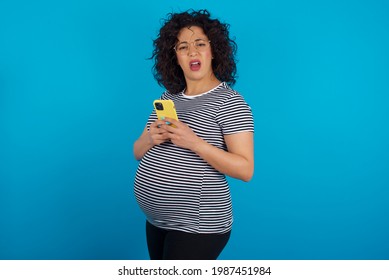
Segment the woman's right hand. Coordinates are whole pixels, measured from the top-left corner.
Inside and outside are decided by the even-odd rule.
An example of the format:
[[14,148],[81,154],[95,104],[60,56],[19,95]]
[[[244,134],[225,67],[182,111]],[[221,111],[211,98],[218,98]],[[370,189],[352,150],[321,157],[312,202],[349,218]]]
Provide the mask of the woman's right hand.
[[168,135],[169,135],[168,131],[164,128],[163,128],[166,123],[165,121],[161,120],[157,120],[151,124],[149,128],[148,135],[149,133],[149,140],[151,145],[158,145],[167,141],[170,140]]
[[136,159],[139,160],[146,154],[148,150],[155,146],[170,140],[168,135],[168,131],[162,127],[166,127],[166,121],[158,120],[152,123],[151,123],[149,128],[145,127],[141,135],[134,143],[133,148],[133,152]]

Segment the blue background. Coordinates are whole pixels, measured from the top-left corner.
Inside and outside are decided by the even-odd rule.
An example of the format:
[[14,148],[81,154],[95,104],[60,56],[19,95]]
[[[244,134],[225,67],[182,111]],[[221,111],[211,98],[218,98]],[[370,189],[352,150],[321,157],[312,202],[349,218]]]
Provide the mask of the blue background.
[[250,184],[231,179],[235,221],[231,239],[220,259],[389,259],[389,51],[389,5],[387,1],[368,0],[344,1],[335,0],[303,1],[268,0],[264,1],[176,1],[76,0],[46,1],[0,0],[0,259],[148,259],[144,233],[144,217],[134,199],[132,185],[137,164],[132,154],[132,145],[142,131],[152,107],[152,101],[164,91],[155,82],[151,73],[152,61],[146,59],[151,56],[152,42],[166,13],[207,7],[213,16],[231,24],[230,32],[238,44],[238,80],[235,89],[241,92],[253,110],[255,118],[255,175]]

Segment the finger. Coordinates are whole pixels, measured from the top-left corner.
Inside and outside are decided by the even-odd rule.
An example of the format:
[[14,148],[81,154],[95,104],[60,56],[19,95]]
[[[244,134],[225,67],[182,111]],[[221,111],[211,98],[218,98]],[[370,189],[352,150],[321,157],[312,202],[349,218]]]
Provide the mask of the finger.
[[159,128],[160,127],[166,123],[164,120],[156,120],[153,124],[154,126]]
[[164,129],[160,128],[162,129],[157,129],[153,132],[151,134],[152,136],[157,138],[166,137],[167,132],[168,133],[166,129]]
[[173,133],[177,132],[177,126],[171,123],[170,125],[167,124],[163,125],[163,129],[169,133]]
[[153,133],[162,133],[166,131],[166,129],[162,128],[165,126],[165,122],[163,121],[156,121],[150,125],[150,132]]
[[165,120],[167,124],[173,127],[179,127],[183,124],[180,121],[175,119],[166,117]]
[[169,136],[168,136],[171,142],[177,145],[181,145],[180,144],[182,141],[182,137],[180,135],[173,133],[169,133]]
[[168,123],[170,123],[177,126],[178,124],[179,126],[180,121],[173,119],[174,118],[165,117],[164,121]]
[[159,144],[164,142],[170,139],[169,138],[169,137],[167,132],[160,134],[155,134],[151,136],[150,137],[152,142],[156,144]]

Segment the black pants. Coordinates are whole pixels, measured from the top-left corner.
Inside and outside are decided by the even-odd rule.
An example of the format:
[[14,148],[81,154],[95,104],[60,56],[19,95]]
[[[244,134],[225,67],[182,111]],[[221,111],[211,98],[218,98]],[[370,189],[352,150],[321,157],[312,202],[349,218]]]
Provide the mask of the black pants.
[[147,221],[146,224],[146,230],[147,242],[150,258],[152,260],[216,260],[217,258],[224,248],[228,241],[230,236],[230,232],[222,234],[194,234],[171,230],[167,230],[156,227]]

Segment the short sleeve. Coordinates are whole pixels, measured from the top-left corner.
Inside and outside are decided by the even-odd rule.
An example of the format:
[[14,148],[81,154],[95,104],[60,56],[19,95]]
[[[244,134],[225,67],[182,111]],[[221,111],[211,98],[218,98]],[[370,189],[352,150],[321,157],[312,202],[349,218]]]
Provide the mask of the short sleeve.
[[220,126],[224,135],[228,134],[232,134],[242,132],[254,132],[254,124],[252,111],[249,105],[245,101],[241,95],[235,92],[235,94],[231,95],[223,104],[219,109],[217,114],[216,119]]

